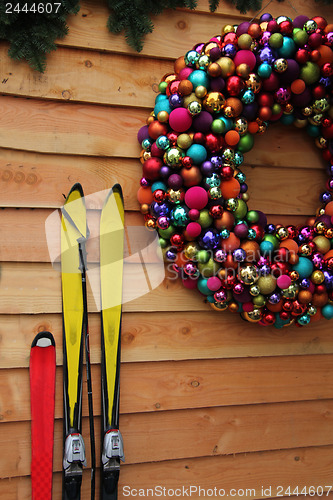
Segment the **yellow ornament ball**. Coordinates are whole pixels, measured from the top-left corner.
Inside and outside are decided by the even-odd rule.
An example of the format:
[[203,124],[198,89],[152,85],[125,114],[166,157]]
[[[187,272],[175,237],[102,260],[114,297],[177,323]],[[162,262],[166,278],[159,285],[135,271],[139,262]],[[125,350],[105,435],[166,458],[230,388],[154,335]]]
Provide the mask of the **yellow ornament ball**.
[[232,59],[228,57],[221,57],[216,61],[219,65],[222,71],[221,72],[221,77],[226,78],[233,75],[235,71],[235,65]]
[[330,240],[323,235],[319,235],[321,236],[316,236],[313,240],[313,241],[315,244],[318,251],[323,254],[327,253],[330,249],[331,247]]
[[271,294],[275,289],[276,287],[276,278],[272,275],[268,275],[266,276],[261,276],[258,281],[257,284],[262,294],[267,295]]

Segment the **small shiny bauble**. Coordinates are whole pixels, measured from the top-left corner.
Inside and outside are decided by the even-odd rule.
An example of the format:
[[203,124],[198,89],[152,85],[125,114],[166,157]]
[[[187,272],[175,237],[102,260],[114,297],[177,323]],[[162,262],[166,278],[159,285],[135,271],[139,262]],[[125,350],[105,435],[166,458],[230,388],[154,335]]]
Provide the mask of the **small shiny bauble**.
[[189,113],[192,115],[190,116],[195,116],[201,113],[202,109],[202,104],[197,101],[193,101],[191,102],[190,102],[187,108]]
[[206,69],[209,65],[211,62],[211,61],[208,55],[204,54],[200,55],[196,62],[196,68],[202,70],[206,70]]
[[221,182],[220,178],[218,174],[215,173],[211,175],[213,176],[207,177],[205,178],[205,182],[210,188],[215,187],[219,187]]
[[260,293],[260,289],[258,285],[252,285],[249,290],[250,294],[254,297],[257,297]]
[[152,230],[152,231],[156,229],[157,225],[156,219],[150,217],[145,221],[145,225],[147,229]]
[[225,104],[225,99],[222,93],[212,91],[214,92],[209,92],[205,97],[203,101],[203,105],[206,110],[212,113],[216,113],[221,111],[223,108]]
[[242,102],[247,105],[247,104],[251,104],[255,99],[255,93],[250,89],[247,90],[246,89],[241,98]]
[[182,154],[179,148],[172,147],[166,151],[163,158],[166,165],[173,167],[180,167],[181,165],[181,160]]
[[170,242],[172,246],[174,246],[179,249],[182,249],[184,242],[182,235],[175,233],[170,238]]
[[245,264],[240,267],[238,272],[237,277],[240,282],[245,284],[248,285],[252,285],[258,281],[259,277],[259,273],[257,267],[253,264]]
[[149,211],[149,205],[144,203],[145,204],[141,204],[140,208],[140,212],[144,215],[148,213]]
[[325,98],[321,98],[323,99],[318,99],[314,102],[313,106],[313,110],[318,113],[322,113],[327,111],[329,108],[329,103],[327,99]]
[[166,137],[168,136],[162,135],[164,136],[159,136],[156,140],[156,146],[160,149],[165,150],[170,147],[169,139]]
[[242,314],[244,318],[245,319],[250,322],[254,323],[259,322],[262,318],[262,311],[259,309],[256,308],[252,310],[254,311],[249,312],[245,312]]
[[195,66],[200,56],[199,53],[194,50],[191,50],[187,52],[184,57],[185,63],[188,66]]
[[224,302],[226,300],[227,296],[227,295],[226,291],[222,289],[214,293],[214,297],[215,301],[220,302]]
[[183,227],[187,224],[189,220],[188,211],[184,206],[178,206],[172,210],[170,215],[172,224],[177,227]]
[[223,230],[222,228],[220,235],[223,240],[226,239],[228,239],[230,235],[230,231],[229,230],[224,228]]
[[233,257],[234,261],[239,262],[244,262],[246,258],[246,254],[245,250],[241,248],[238,248],[233,251]]
[[288,67],[288,63],[286,59],[281,58],[274,60],[274,70],[278,73],[282,73],[286,71]]
[[276,233],[276,237],[281,241],[288,239],[289,237],[288,229],[282,226],[283,227],[278,228]]
[[183,252],[184,250],[184,255],[186,258],[187,259],[192,260],[196,260],[196,256],[199,250],[199,245],[195,242],[188,242],[184,247]]
[[158,189],[154,191],[153,196],[153,200],[157,202],[158,203],[162,203],[165,199],[166,195],[164,191],[162,189]]
[[249,65],[245,63],[240,63],[236,68],[236,74],[242,78],[246,80],[248,78],[251,71],[250,67]]
[[165,230],[166,229],[170,226],[170,221],[168,217],[164,215],[162,216],[160,216],[157,220],[157,226],[161,229]]
[[222,219],[223,209],[221,205],[214,205],[210,208],[209,212],[211,216],[215,219]]
[[246,81],[246,84],[255,94],[259,92],[261,88],[262,84],[260,77],[256,74],[255,73],[251,73]]
[[190,277],[195,278],[200,276],[200,273],[198,269],[194,263],[192,262],[188,262],[184,264],[183,269],[184,272],[186,276]]
[[283,297],[290,299],[295,299],[297,296],[299,289],[298,285],[294,283],[293,283],[286,289],[282,290],[282,293]]
[[208,194],[210,199],[212,200],[216,200],[222,197],[221,189],[218,187],[213,187],[209,189]]
[[307,34],[311,34],[316,32],[317,28],[318,27],[316,22],[312,20],[307,20],[309,21],[306,21],[303,27],[303,30],[306,31]]
[[169,189],[167,192],[168,201],[173,204],[179,204],[183,202],[184,198],[185,195],[184,190],[180,189],[179,190]]
[[311,305],[309,306],[307,311],[310,316],[314,316],[317,312],[317,308],[315,306]]
[[227,257],[227,252],[222,249],[217,249],[214,253],[214,259],[215,261],[220,263],[225,262],[225,261]]
[[239,117],[241,118],[237,118],[234,123],[234,127],[235,129],[239,134],[241,136],[245,135],[248,129],[248,124],[247,120],[243,117]]
[[244,83],[243,79],[238,76],[235,75],[228,78],[226,84],[226,89],[229,95],[232,96],[238,96],[243,89],[244,87]]
[[229,198],[226,203],[226,209],[232,212],[235,212],[237,210],[238,206],[238,200],[235,198]]

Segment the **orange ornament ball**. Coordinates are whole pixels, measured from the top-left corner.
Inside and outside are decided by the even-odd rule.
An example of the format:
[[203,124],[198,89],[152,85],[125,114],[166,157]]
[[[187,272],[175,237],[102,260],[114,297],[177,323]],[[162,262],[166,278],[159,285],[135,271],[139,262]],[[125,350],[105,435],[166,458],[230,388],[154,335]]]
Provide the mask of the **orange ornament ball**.
[[214,225],[217,230],[221,231],[222,229],[226,229],[230,230],[233,228],[235,220],[233,215],[232,213],[228,211],[224,211],[221,218],[219,219],[214,219]]
[[306,87],[304,80],[300,79],[295,79],[291,84],[291,89],[292,93],[297,94],[295,95],[301,94],[303,93]]
[[233,178],[230,178],[232,179],[222,182],[221,183],[220,187],[223,198],[227,199],[231,198],[235,198],[239,195],[240,191],[240,184],[237,179]]
[[225,103],[225,107],[230,107],[232,111],[232,116],[235,117],[239,116],[242,113],[243,109],[243,105],[240,99],[239,99],[235,97],[230,97],[228,98],[227,98]]
[[332,201],[328,203],[327,204],[325,207],[325,215],[328,215],[333,216],[333,201]]
[[174,63],[174,67],[175,73],[179,74],[179,73],[182,69],[186,67],[186,65],[185,61],[184,56],[180,56],[182,57],[177,58]]
[[225,139],[226,144],[230,146],[236,146],[238,143],[240,139],[240,137],[239,133],[235,130],[229,130],[225,135],[224,139]]
[[267,106],[264,106],[259,109],[259,113],[258,114],[260,119],[264,121],[269,121],[272,115],[272,110],[271,108]]
[[188,80],[183,80],[179,82],[178,90],[179,94],[183,96],[187,96],[191,94],[193,89],[193,84]]
[[240,247],[240,241],[238,237],[232,232],[231,232],[228,238],[225,239],[221,241],[221,248],[228,252],[231,252]]
[[262,32],[260,25],[256,23],[252,23],[249,27],[248,30],[248,34],[253,38],[258,38],[261,36]]
[[153,200],[153,193],[152,193],[150,188],[146,188],[140,187],[137,193],[137,198],[139,202],[141,205],[146,204],[151,204]]
[[148,128],[148,132],[150,137],[155,140],[161,135],[166,135],[168,131],[168,129],[167,125],[162,123],[157,120],[154,120],[153,122],[149,124]]
[[199,168],[195,166],[190,167],[189,169],[185,168],[181,169],[180,173],[183,179],[184,185],[187,187],[191,187],[196,185],[200,183],[202,179],[202,175]]

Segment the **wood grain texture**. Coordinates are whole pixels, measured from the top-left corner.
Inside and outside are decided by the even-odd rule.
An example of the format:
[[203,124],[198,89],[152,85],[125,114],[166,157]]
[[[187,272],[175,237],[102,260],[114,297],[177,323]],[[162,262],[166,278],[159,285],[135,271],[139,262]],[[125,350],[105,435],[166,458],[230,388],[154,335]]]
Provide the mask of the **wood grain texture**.
[[[108,11],[105,0],[84,0],[78,16],[69,16],[69,35],[58,42],[59,50],[49,55],[47,71],[42,75],[33,72],[24,64],[9,60],[6,43],[0,46],[0,112],[0,208],[0,241],[0,443],[1,497],[5,500],[31,500],[29,471],[30,447],[29,355],[31,341],[37,332],[46,329],[53,331],[57,344],[55,472],[61,469],[62,367],[62,336],[59,268],[51,268],[44,226],[46,218],[63,203],[63,195],[79,180],[87,195],[107,189],[118,181],[124,187],[127,229],[133,227],[133,238],[127,233],[128,251],[132,256],[132,264],[126,264],[127,299],[132,299],[138,284],[144,287],[142,296],[124,304],[122,339],[121,422],[128,464],[122,466],[119,499],[125,498],[124,485],[135,488],[191,486],[254,489],[253,498],[289,497],[295,487],[333,485],[333,437],[332,432],[333,388],[333,343],[330,322],[315,323],[306,328],[265,329],[240,321],[238,315],[214,313],[200,294],[187,293],[178,282],[167,280],[156,288],[144,279],[138,263],[140,257],[132,240],[145,247],[149,241],[138,231],[143,223],[136,199],[141,170],[136,133],[151,112],[160,78],[173,69],[173,59],[184,54],[194,44],[220,32],[223,26],[252,18],[256,13],[240,14],[230,2],[221,2],[215,14],[210,14],[208,0],[199,0],[196,12],[179,9],[154,18],[155,31],[146,37],[143,51],[139,54],[128,48],[124,36],[111,35],[105,27]],[[274,125],[262,136],[257,136],[253,150],[245,158],[251,208],[265,211],[273,223],[302,224],[318,207],[318,195],[324,185],[324,164],[317,149],[304,131]],[[100,319],[90,289],[89,298],[92,367],[97,435],[100,417]],[[323,14],[332,22],[333,6],[321,6],[312,0],[274,1],[266,9],[274,15]],[[98,210],[88,212],[92,237],[88,244],[92,272],[98,257]],[[88,445],[87,396],[84,382],[83,413],[84,434]],[[90,499],[89,468],[84,472],[82,500]],[[53,258],[59,254],[57,225],[50,239]],[[54,472],[54,499],[61,498],[61,474]],[[100,207],[101,197],[87,202],[91,210]],[[192,499],[203,498],[193,491]],[[91,283],[98,288],[95,274]]]
[[[279,330],[269,326],[263,330],[252,324],[239,321],[239,317],[228,312],[218,315],[214,311],[186,312],[173,312],[170,323],[170,312],[152,312],[148,314],[143,312],[124,313],[122,323],[122,362],[127,363],[134,362],[213,359],[298,355],[333,354],[333,338],[328,324],[325,329],[319,321],[308,328],[296,329],[292,328]],[[62,364],[62,321],[61,314],[20,315],[2,315],[0,325],[0,368],[21,368],[28,367],[31,342],[38,332],[46,330],[53,332],[56,343],[57,353],[56,357],[58,366]],[[98,313],[90,313],[89,318],[91,361],[94,365],[100,362],[100,318]]]
[[[154,413],[122,415],[120,422],[126,453],[126,464],[147,463],[168,460],[237,454],[237,453],[331,445],[333,444],[333,401],[321,401],[319,402],[308,402],[215,408]],[[4,423],[0,428],[0,439],[3,444],[0,465],[3,477],[13,477],[29,475],[31,450],[30,433],[30,422]],[[61,467],[63,441],[61,420],[55,421],[54,462],[53,470],[59,472]],[[83,418],[83,436],[87,446],[89,441],[89,418]],[[100,436],[100,419],[95,418],[95,428],[96,436]],[[16,436],[18,446],[12,447],[12,435]],[[87,455],[88,467],[92,466],[88,446]],[[97,456],[100,456],[100,443],[97,439]]]
[[[0,147],[47,153],[83,155],[106,157],[104,156],[139,158],[140,148],[136,138],[138,130],[143,125],[153,106],[153,95],[150,109],[115,107],[102,105],[96,106],[83,103],[57,102],[1,96],[0,101],[0,111],[2,118],[0,124]],[[312,142],[308,138],[305,131],[292,128],[287,129],[279,124],[274,124],[266,134],[255,137],[255,146],[246,156],[246,161],[252,165],[291,166],[296,167],[311,166],[320,163],[319,154]],[[267,139],[271,145],[268,151],[267,147]]]
[[[114,105],[128,107],[136,106],[149,107],[153,104],[161,77],[172,70],[172,62],[157,59],[139,58],[135,55],[127,55],[111,54],[81,50],[59,48],[48,57],[46,72],[42,75],[32,74],[29,67],[11,59],[6,59],[9,45],[5,43],[0,46],[0,61],[6,61],[5,68],[2,72],[3,78],[0,84],[0,93],[7,95],[26,96],[46,99]],[[132,72],[135,64],[136,71]]]
[[[170,489],[193,487],[191,498],[195,500],[202,498],[194,489],[200,487],[206,489],[217,488],[217,493],[222,488],[227,494],[236,489],[239,495],[234,498],[248,497],[256,499],[268,498],[270,493],[266,489],[271,488],[271,499],[279,495],[279,499],[286,492],[286,498],[294,499],[300,497],[288,496],[288,487],[292,491],[312,486],[316,488],[323,486],[323,490],[328,491],[333,480],[332,469],[332,458],[333,446],[328,446],[264,452],[241,454],[233,456],[194,458],[144,464],[126,465],[122,466],[119,488],[119,498],[124,500],[128,491],[135,489],[137,496],[142,488],[142,496],[148,488],[162,487],[166,488],[165,493]],[[27,477],[1,479],[1,490],[7,500],[31,500],[29,478]],[[89,470],[85,470],[83,476],[82,500],[90,499]],[[61,489],[61,474],[55,472],[53,486],[54,498],[59,498]],[[310,495],[300,498],[324,498],[320,495]],[[328,495],[329,500],[333,495]]]
[[[331,374],[333,367],[333,355],[314,355],[310,356],[290,356],[254,358],[201,360],[199,364],[196,360],[141,363],[123,363],[121,374],[121,398],[120,409],[121,413],[135,413],[192,408],[199,408],[279,402],[329,399],[333,398],[333,380]],[[27,369],[1,369],[0,373],[1,407],[2,422],[30,420],[29,373]],[[100,410],[100,365],[93,365],[92,370],[94,405],[97,415]],[[62,370],[58,366],[56,378],[57,396],[55,407],[55,418],[62,417]],[[86,397],[83,396],[83,413],[87,415]]]

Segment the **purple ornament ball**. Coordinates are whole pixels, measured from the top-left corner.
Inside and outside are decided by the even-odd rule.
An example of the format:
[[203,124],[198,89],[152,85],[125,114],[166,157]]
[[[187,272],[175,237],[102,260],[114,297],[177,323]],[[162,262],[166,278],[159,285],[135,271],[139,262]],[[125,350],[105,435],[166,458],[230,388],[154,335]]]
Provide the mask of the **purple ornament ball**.
[[260,19],[260,23],[264,22],[268,22],[272,20],[273,18],[271,14],[269,13],[265,13],[261,15]]
[[182,177],[178,174],[172,174],[168,179],[168,186],[174,190],[178,190],[182,187],[183,183],[183,181]]
[[311,90],[308,88],[306,88],[302,93],[297,95],[293,95],[291,102],[294,106],[300,107],[304,107],[312,101],[312,97]]
[[243,113],[242,113],[246,119],[250,121],[254,121],[256,119],[259,106],[258,106],[257,102],[253,102],[253,103],[248,104],[243,107]]
[[224,90],[225,84],[225,80],[221,77],[211,78],[210,85],[211,91],[220,92],[221,92]]
[[215,172],[215,168],[211,161],[208,161],[208,160],[202,163],[201,168],[200,168],[202,173],[205,177],[209,177]]
[[287,59],[288,66],[286,71],[280,74],[280,84],[282,85],[289,84],[295,80],[299,77],[300,69],[299,64],[293,59]]
[[246,224],[244,223],[239,223],[241,224],[237,224],[234,229],[234,234],[238,237],[236,238],[242,239],[246,238],[248,234],[248,228]]
[[221,51],[219,47],[214,47],[210,50],[209,54],[210,60],[214,62],[215,61],[221,57]]
[[208,133],[210,132],[210,128],[213,121],[213,118],[211,114],[207,111],[202,111],[199,115],[195,116],[193,120],[193,127],[195,131],[204,133]]
[[238,37],[243,34],[248,33],[248,30],[251,24],[251,23],[247,21],[243,21],[245,22],[240,23],[237,28],[236,33],[237,37]]
[[160,171],[160,175],[163,179],[167,179],[170,176],[171,170],[168,166],[165,165],[161,167]]
[[233,294],[235,299],[239,302],[243,303],[250,302],[252,298],[248,290],[247,289],[243,289],[245,290],[242,293],[238,294]]
[[295,29],[296,28],[303,29],[303,27],[306,21],[310,20],[309,19],[307,16],[303,15],[298,15],[300,16],[295,17],[293,21],[293,25]]
[[144,139],[148,139],[149,138],[148,125],[146,125],[142,127],[138,130],[137,137],[139,144],[141,144]]

